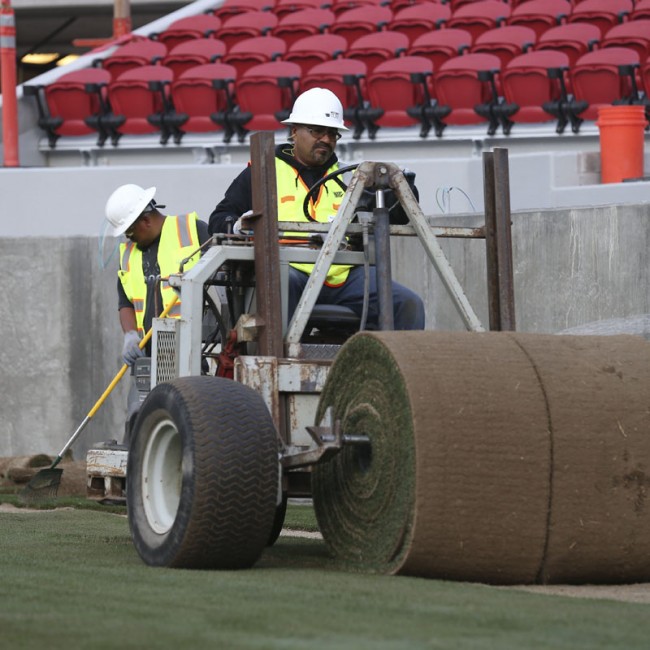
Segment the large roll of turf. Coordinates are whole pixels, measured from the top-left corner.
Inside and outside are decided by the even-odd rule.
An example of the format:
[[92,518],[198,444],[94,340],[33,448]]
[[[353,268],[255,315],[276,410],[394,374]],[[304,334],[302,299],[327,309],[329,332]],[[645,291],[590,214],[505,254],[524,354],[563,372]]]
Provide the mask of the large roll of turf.
[[313,469],[313,498],[319,525],[328,546],[340,560],[362,570],[494,583],[623,582],[650,580],[650,473],[650,377],[650,345],[640,337],[584,337],[505,333],[387,332],[358,334],[343,346],[330,372],[319,405],[318,422],[330,405],[345,434],[365,434],[371,445],[347,445],[337,456]]

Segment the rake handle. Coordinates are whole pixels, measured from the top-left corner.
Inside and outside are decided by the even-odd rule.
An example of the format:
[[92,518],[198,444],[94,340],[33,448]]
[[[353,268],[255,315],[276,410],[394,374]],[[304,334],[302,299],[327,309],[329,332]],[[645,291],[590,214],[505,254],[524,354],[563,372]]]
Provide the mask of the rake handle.
[[[75,431],[58,454],[50,469],[55,468],[89,422],[103,404],[106,399],[114,389],[126,372],[129,366],[124,363],[118,372]],[[140,349],[144,349],[151,338],[153,333],[153,328],[152,326],[138,344]],[[160,318],[165,318],[179,299],[176,294],[172,301],[168,304],[160,315]]]

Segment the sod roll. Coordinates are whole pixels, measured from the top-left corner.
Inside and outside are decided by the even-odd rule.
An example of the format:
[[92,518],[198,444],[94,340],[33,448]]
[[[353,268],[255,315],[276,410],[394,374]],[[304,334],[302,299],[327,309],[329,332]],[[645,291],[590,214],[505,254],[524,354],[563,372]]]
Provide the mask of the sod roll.
[[623,582],[650,580],[650,511],[646,499],[650,483],[646,470],[650,465],[650,345],[638,337],[584,337],[505,333],[387,332],[358,334],[344,345],[330,371],[319,405],[317,422],[331,406],[345,433],[367,435],[371,445],[347,445],[335,458],[312,469],[314,508],[326,543],[340,560],[362,570],[494,583]]
[[50,465],[53,461],[54,457],[44,454],[34,454],[36,455],[22,456],[0,457],[0,477],[8,477],[12,470],[25,469],[41,469]]

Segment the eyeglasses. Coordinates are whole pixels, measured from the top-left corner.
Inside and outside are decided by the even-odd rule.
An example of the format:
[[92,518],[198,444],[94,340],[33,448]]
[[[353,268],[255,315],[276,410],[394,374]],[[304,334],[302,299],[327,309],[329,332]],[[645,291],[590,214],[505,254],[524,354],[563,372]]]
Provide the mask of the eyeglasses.
[[133,235],[135,231],[137,224],[140,220],[141,217],[138,217],[125,232],[124,234],[127,238],[131,238]]
[[[152,200],[146,206],[138,217],[124,233],[127,238],[130,238],[134,233],[137,224],[141,219],[144,216],[153,212],[157,210],[157,204]],[[164,207],[163,205],[158,207]]]
[[330,127],[319,126],[309,125],[304,125],[304,127],[315,139],[319,140],[327,136],[332,140],[337,141],[341,138],[341,135],[337,129]]

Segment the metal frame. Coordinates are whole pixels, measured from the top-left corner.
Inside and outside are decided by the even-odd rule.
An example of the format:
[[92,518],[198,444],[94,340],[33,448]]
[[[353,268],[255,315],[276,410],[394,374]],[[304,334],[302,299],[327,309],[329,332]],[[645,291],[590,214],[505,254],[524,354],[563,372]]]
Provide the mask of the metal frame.
[[[484,331],[484,327],[469,302],[438,242],[437,237],[485,238],[488,264],[488,287],[491,329],[514,329],[514,302],[507,166],[507,150],[485,155],[486,226],[477,228],[436,228],[430,226],[401,170],[392,163],[365,162],[359,165],[344,196],[336,218],[331,224],[282,222],[281,231],[278,223],[273,134],[258,133],[251,136],[253,187],[253,243],[232,238],[210,248],[188,272],[170,277],[169,283],[181,293],[181,318],[177,325],[178,374],[182,376],[201,374],[201,330],[204,287],[226,262],[247,262],[256,267],[256,307],[254,315],[243,314],[236,328],[242,338],[253,342],[252,353],[238,357],[235,363],[235,379],[255,389],[265,400],[279,433],[281,461],[286,470],[285,487],[290,494],[301,493],[305,488],[292,489],[290,483],[305,485],[296,474],[336,452],[344,444],[363,444],[363,440],[348,440],[331,419],[312,427],[320,395],[332,359],[309,359],[301,339],[331,263],[363,264],[363,252],[341,250],[346,235],[361,231],[362,225],[352,223],[357,205],[365,189],[392,189],[408,215],[409,225],[387,227],[386,232],[393,236],[417,236],[450,296],[466,328],[472,331]],[[290,262],[309,262],[315,265],[291,320],[287,323],[286,287]],[[325,236],[323,245],[318,249],[279,246],[278,237],[283,230],[319,233]]]

